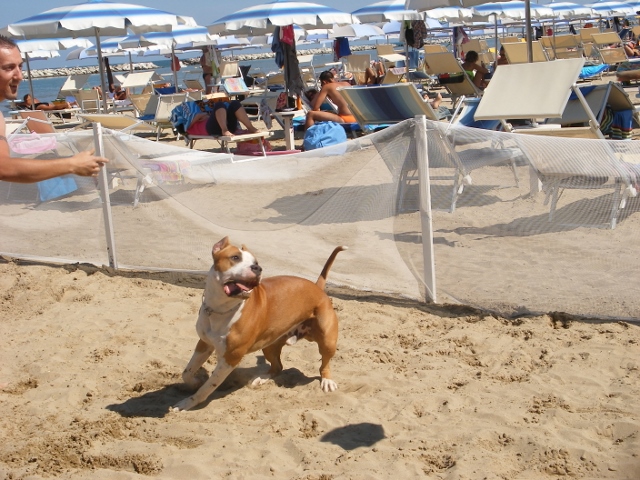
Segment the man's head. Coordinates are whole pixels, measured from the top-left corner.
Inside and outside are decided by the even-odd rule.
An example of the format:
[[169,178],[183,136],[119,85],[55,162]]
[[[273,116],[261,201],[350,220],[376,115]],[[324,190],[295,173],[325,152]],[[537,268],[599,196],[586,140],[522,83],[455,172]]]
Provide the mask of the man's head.
[[20,52],[15,42],[8,38],[0,35],[0,101],[5,100],[13,100],[17,99],[18,87],[23,78],[22,73],[22,67],[23,61],[21,57]]
[[309,88],[305,93],[305,95],[308,101],[313,102],[313,101],[315,97],[318,93],[318,90],[315,88]]
[[320,74],[319,79],[320,85],[323,85],[327,83],[332,83],[334,80],[334,76],[332,72],[328,70],[324,71]]
[[470,50],[472,51],[467,52],[465,56],[465,62],[474,63],[476,63],[478,61],[479,57],[478,53],[476,51]]

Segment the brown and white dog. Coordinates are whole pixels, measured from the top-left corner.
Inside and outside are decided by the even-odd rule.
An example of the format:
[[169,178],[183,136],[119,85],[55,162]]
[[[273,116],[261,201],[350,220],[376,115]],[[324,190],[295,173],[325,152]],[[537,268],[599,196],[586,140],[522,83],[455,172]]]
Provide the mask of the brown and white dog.
[[[204,401],[238,365],[245,354],[262,349],[266,360],[271,364],[267,377],[258,377],[253,382],[254,386],[263,383],[284,370],[280,357],[284,344],[292,345],[300,338],[317,342],[321,358],[321,388],[325,393],[337,390],[337,385],[330,377],[329,361],[335,355],[338,333],[338,321],[330,299],[324,291],[327,275],[338,253],[347,248],[339,246],[330,255],[316,283],[296,276],[278,276],[261,279],[262,270],[254,256],[244,245],[240,248],[231,244],[227,236],[213,246],[213,265],[207,276],[203,298],[196,327],[200,339],[191,358],[182,375],[185,384],[197,392],[173,406],[174,411],[188,410]],[[217,364],[208,379],[203,383],[196,378],[196,373],[215,350],[217,358]]]

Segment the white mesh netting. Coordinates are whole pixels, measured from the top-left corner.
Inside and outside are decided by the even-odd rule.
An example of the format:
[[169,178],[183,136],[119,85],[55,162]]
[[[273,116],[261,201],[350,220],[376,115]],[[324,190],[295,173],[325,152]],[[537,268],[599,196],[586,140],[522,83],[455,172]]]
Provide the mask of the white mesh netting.
[[[107,130],[102,137],[106,157],[110,159],[107,178],[115,245],[109,253],[103,203],[95,180],[77,177],[35,185],[0,183],[1,251],[4,255],[59,262],[85,262],[102,265],[114,260],[119,268],[206,271],[210,266],[212,245],[225,235],[254,251],[267,275],[295,274],[314,280],[335,245],[347,245],[349,250],[340,254],[330,274],[329,283],[359,290],[425,299],[423,225],[419,211],[419,181],[416,166],[427,158],[419,147],[424,132],[413,119],[342,145],[296,155],[242,158],[183,149]],[[564,139],[492,132],[427,121],[426,137],[430,179],[437,300],[446,303],[462,303],[508,315],[536,312],[562,311],[578,315],[640,319],[640,302],[633,293],[640,277],[640,261],[635,251],[640,219],[640,200],[635,196],[640,148],[636,142]],[[56,135],[55,145],[46,145],[46,152],[25,155],[42,158],[67,155],[94,145],[92,131]],[[39,147],[21,148],[19,136],[10,140],[19,151],[34,151]],[[542,191],[535,193],[541,179]]]

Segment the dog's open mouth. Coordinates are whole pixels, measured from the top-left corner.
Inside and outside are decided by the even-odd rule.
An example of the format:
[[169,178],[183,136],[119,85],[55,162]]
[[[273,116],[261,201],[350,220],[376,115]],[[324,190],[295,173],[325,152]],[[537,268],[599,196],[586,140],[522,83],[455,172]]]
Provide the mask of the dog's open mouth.
[[227,296],[237,296],[241,294],[249,294],[252,290],[255,285],[252,284],[248,285],[238,282],[229,282],[224,285],[224,290]]

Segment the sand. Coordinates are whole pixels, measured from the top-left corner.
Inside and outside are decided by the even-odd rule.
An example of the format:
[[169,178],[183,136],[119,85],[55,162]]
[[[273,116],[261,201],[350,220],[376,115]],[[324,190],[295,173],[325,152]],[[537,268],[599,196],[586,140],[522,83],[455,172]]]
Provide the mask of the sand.
[[248,355],[220,389],[198,408],[190,412],[169,413],[168,408],[186,395],[179,378],[196,342],[195,323],[203,286],[201,277],[164,274],[115,276],[104,270],[8,262],[0,264],[0,336],[4,339],[0,351],[0,479],[64,478],[69,479],[179,478],[366,479],[410,478],[467,479],[532,479],[557,478],[630,479],[640,477],[640,376],[638,354],[640,335],[639,326],[621,322],[588,322],[561,316],[538,316],[507,320],[464,308],[438,307],[374,296],[354,296],[341,291],[330,291],[340,322],[340,338],[332,369],[339,391],[324,394],[319,387],[317,346],[304,341],[283,351],[284,374],[257,388],[247,385],[255,375],[268,369],[260,352]]

